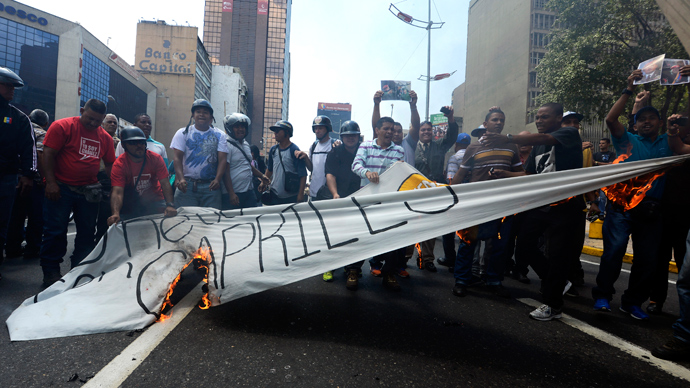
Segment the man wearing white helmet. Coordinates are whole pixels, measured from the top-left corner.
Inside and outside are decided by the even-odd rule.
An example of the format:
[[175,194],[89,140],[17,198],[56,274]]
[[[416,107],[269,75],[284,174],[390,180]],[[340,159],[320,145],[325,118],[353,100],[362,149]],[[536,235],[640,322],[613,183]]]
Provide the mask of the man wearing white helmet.
[[225,173],[224,178],[224,183],[229,195],[224,195],[222,199],[222,210],[257,207],[257,203],[256,196],[253,190],[252,176],[259,177],[263,183],[268,184],[269,182],[268,178],[251,164],[252,159],[250,146],[246,140],[245,140],[251,121],[246,115],[239,113],[233,113],[232,115],[228,115],[224,118],[223,122],[226,133],[228,136],[228,152],[227,156],[228,168]]

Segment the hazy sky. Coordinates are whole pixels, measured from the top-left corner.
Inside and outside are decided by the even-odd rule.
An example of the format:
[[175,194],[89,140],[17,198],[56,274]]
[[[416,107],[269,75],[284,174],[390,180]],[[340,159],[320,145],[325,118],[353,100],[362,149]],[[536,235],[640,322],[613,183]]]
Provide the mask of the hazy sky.
[[[372,0],[293,0],[290,48],[292,61],[289,121],[296,127],[294,141],[303,149],[308,148],[314,138],[311,129],[311,121],[316,114],[317,102],[348,103],[353,105],[352,118],[360,124],[366,138],[371,138],[371,114],[373,93],[380,88],[380,80],[392,79],[412,81],[412,87],[419,95],[418,107],[421,115],[425,113],[426,83],[416,79],[426,72],[427,43],[425,30],[406,25],[389,12],[390,1]],[[163,19],[170,24],[199,26],[199,36],[203,38],[203,0],[170,1],[150,0],[146,1],[122,0],[114,2],[98,1],[87,7],[83,1],[69,0],[24,0],[23,3],[68,20],[79,23],[131,64],[134,63],[136,25],[139,20]],[[464,81],[467,31],[468,0],[433,0],[432,5],[432,20],[446,22],[442,29],[432,31],[431,74],[458,72],[448,79],[431,82],[430,113],[438,113],[441,106],[450,105],[452,90]],[[395,1],[400,10],[420,20],[427,20],[428,0]],[[397,100],[394,104],[393,117],[407,127],[409,120],[409,103]],[[382,103],[381,115],[390,115],[392,105],[390,101]]]

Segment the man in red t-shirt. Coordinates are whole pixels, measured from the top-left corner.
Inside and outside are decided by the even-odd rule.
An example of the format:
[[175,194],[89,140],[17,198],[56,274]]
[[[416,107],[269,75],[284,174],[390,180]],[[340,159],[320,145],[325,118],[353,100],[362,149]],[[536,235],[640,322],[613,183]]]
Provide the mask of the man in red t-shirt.
[[111,199],[112,216],[108,217],[108,226],[120,221],[146,215],[164,212],[166,217],[176,216],[177,212],[174,206],[172,188],[168,179],[168,172],[162,157],[154,152],[148,151],[146,146],[147,138],[142,130],[136,127],[126,127],[121,132],[121,143],[124,149],[125,153],[118,158],[113,165],[111,177],[112,186]]
[[97,176],[102,159],[108,176],[115,158],[113,139],[100,125],[106,114],[105,103],[91,98],[80,111],[81,115],[55,121],[49,128],[44,141],[43,170],[46,180],[44,210],[44,222],[43,239],[40,254],[45,286],[49,286],[61,278],[60,267],[67,249],[67,240],[66,236],[71,212],[73,213],[77,232],[74,250],[71,257],[71,268],[77,266],[95,247],[94,235],[99,202],[101,195],[101,187]]

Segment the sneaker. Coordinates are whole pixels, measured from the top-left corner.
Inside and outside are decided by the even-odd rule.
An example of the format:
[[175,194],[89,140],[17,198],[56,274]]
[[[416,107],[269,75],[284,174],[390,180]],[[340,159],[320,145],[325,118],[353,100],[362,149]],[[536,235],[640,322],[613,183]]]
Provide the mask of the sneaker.
[[388,273],[384,275],[383,276],[383,286],[388,289],[394,291],[400,291],[401,289],[400,285],[397,282],[394,275],[392,273]]
[[332,271],[328,271],[323,274],[323,281],[328,282],[334,281],[333,280],[333,275]]
[[353,291],[357,289],[358,287],[358,281],[359,275],[357,270],[350,270],[348,274],[347,280],[346,283],[346,288]]
[[530,318],[540,321],[549,321],[555,319],[562,319],[562,314],[561,310],[553,309],[549,305],[544,304],[538,308],[533,311],[529,314]]
[[632,305],[628,305],[622,304],[619,309],[623,312],[628,314],[632,317],[639,320],[644,320],[649,319],[649,315],[644,312],[641,308],[640,306]]
[[595,303],[593,309],[596,311],[607,312],[611,312],[611,308],[608,299],[603,298],[595,299]]
[[690,343],[681,340],[673,336],[667,343],[652,350],[651,353],[655,357],[667,360],[677,360],[686,358],[690,358]]
[[441,257],[436,260],[438,264],[444,266],[449,267],[451,268],[455,266],[454,260],[443,257]]
[[568,281],[564,289],[563,294],[564,295],[571,297],[579,297],[579,293],[574,287],[573,283],[569,281]]
[[491,285],[487,286],[488,290],[493,294],[500,297],[505,298],[511,298],[511,294],[506,288],[499,284],[500,285]]
[[651,314],[652,315],[663,315],[662,311],[663,303],[659,303],[652,301],[650,301],[650,302],[646,308],[647,313]]
[[565,286],[563,291],[563,295],[565,295],[572,287],[572,283],[569,281],[568,280]]
[[370,265],[370,274],[376,277],[380,277],[382,276],[381,267],[380,265]]
[[399,277],[404,278],[409,278],[410,274],[405,270],[407,269],[402,268],[398,270],[397,269],[396,273]]
[[457,282],[452,290],[452,291],[454,295],[459,297],[463,297],[467,295],[467,288],[464,284],[458,283]]
[[431,272],[437,272],[437,269],[433,262],[427,262],[423,264],[423,268],[428,271]]

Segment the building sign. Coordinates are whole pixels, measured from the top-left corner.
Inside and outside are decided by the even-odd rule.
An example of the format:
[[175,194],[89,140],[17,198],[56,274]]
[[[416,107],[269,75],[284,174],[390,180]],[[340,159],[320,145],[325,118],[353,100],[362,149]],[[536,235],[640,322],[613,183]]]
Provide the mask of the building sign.
[[196,39],[188,39],[180,38],[175,40],[169,39],[162,37],[155,37],[148,45],[141,48],[137,47],[136,60],[136,70],[138,71],[168,74],[193,75],[196,69],[195,63]]
[[2,3],[0,3],[0,11],[10,15],[16,16],[21,19],[25,19],[33,23],[37,23],[42,26],[46,26],[48,23],[47,19],[42,17],[38,17],[31,13],[27,13],[26,11],[10,6],[6,6]]
[[260,15],[268,15],[268,0],[258,0],[257,14]]
[[325,103],[323,103],[319,102],[318,105],[318,110],[330,111],[344,111],[351,112],[352,108],[352,105],[348,104]]
[[135,70],[126,62],[114,52],[111,52],[110,57],[109,55],[110,60],[114,62],[121,68],[131,76],[135,79],[137,80],[140,78],[140,74]]
[[223,1],[222,8],[222,12],[233,12],[233,0],[229,0],[231,1]]

